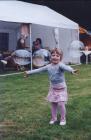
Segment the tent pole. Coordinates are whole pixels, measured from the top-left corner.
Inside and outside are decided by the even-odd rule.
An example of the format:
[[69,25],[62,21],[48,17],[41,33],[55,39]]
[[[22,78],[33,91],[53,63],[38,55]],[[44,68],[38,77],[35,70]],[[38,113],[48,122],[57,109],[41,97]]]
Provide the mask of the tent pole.
[[57,28],[58,30],[58,42],[57,47],[60,48],[59,43],[59,28]]
[[32,66],[33,68],[32,63],[32,43],[31,30],[31,24],[29,25],[30,35],[30,45],[31,57],[31,69],[32,71]]
[[[77,29],[78,35],[78,40],[80,40],[79,35],[79,28]],[[80,57],[79,58],[79,64],[81,64]],[[80,50],[79,49],[79,51],[80,51]]]
[[59,47],[59,28],[57,27],[55,28],[54,29],[54,35],[56,46],[58,49]]

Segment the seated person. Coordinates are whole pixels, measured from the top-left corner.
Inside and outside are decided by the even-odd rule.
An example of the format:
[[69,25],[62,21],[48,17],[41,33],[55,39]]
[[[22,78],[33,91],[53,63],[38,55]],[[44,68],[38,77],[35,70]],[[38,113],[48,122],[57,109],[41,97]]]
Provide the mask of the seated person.
[[[80,58],[80,62],[83,64],[87,63],[86,62],[86,55],[83,53]],[[91,51],[91,48],[88,46],[86,46],[82,49],[85,51]],[[88,54],[88,62],[91,62],[91,54]]]
[[[17,42],[17,46],[16,49],[18,50],[19,49],[23,49],[23,51],[26,47],[25,39],[26,41],[26,36],[22,35],[21,35]],[[10,55],[4,58],[5,62],[6,60],[9,67],[13,66],[16,67],[17,67],[14,61],[13,57],[15,56],[13,54],[14,50]]]
[[42,40],[39,38],[35,38],[37,39],[33,42],[33,46],[32,51],[33,53],[38,50],[43,48],[42,45]]
[[36,38],[36,43],[40,44],[40,48],[43,48],[42,43],[42,42],[41,38]]
[[25,49],[26,47],[26,42],[25,44],[26,37],[23,36],[25,35],[20,35],[22,36],[18,39],[17,44],[17,48],[15,49]]

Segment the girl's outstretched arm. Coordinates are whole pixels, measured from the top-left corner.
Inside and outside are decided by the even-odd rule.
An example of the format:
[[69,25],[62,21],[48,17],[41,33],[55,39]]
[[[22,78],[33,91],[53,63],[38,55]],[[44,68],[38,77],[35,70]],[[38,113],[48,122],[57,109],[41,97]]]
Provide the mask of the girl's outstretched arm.
[[75,69],[68,65],[63,64],[65,63],[60,63],[60,68],[61,68],[66,71],[71,72],[73,74],[77,75],[79,71],[78,69]]
[[48,65],[37,69],[25,71],[24,73],[24,77],[27,77],[29,75],[42,72],[43,71],[47,71]]

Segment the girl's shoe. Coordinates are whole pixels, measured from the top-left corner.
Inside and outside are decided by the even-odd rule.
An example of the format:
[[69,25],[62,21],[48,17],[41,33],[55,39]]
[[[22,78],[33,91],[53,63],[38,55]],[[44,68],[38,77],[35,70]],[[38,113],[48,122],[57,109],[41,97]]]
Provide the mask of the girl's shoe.
[[66,125],[66,120],[62,121],[61,120],[60,125],[64,126],[62,125]]
[[49,124],[55,124],[57,121],[58,120],[50,120]]

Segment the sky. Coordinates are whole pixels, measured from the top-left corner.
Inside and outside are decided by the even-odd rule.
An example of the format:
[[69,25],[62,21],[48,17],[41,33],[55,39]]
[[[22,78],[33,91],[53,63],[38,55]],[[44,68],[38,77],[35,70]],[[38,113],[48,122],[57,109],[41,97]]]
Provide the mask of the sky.
[[88,29],[86,30],[91,30],[91,0],[25,0],[27,1],[23,0],[21,1],[29,2],[37,4],[45,5],[51,8],[56,11],[72,20],[77,23],[82,27]]

